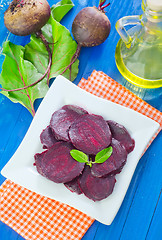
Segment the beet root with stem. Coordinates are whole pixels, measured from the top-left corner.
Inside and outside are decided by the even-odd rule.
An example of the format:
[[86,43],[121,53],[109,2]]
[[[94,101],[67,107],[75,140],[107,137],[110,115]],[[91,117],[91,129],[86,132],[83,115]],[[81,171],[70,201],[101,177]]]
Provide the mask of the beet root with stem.
[[47,1],[45,0],[37,1],[39,0],[13,0],[4,14],[4,23],[7,29],[12,33],[16,35],[22,36],[26,36],[35,33],[41,29],[46,23],[48,20],[50,16],[50,7]]
[[67,68],[61,73],[63,74],[67,69],[71,69],[72,64],[74,63],[79,56],[81,48],[82,47],[91,47],[99,45],[105,41],[108,37],[110,33],[111,25],[109,20],[104,11],[105,7],[109,6],[111,4],[110,3],[103,6],[106,1],[107,0],[104,0],[98,7],[87,7],[82,9],[76,16],[73,22],[72,27],[72,31],[74,38],[78,44],[77,49],[71,60],[71,62]]
[[103,12],[96,7],[89,7],[82,9],[75,18],[72,27],[72,32],[75,39],[78,43],[79,44],[84,47],[91,47],[99,45],[105,41],[109,35],[110,31],[110,22],[104,12]]
[[[41,39],[45,46],[49,56],[49,62],[45,72],[40,79],[37,80],[31,84],[30,85],[15,89],[6,89],[0,88],[4,91],[12,92],[21,90],[26,89],[29,87],[33,86],[39,82],[50,72],[52,61],[52,54],[50,49],[49,44],[46,40],[41,31],[41,29],[47,22],[50,16],[51,12],[50,6],[46,0],[13,0],[4,14],[4,23],[7,29],[12,33],[19,36],[26,36],[32,34],[34,34]],[[47,83],[49,86],[49,81],[48,76],[47,77]]]

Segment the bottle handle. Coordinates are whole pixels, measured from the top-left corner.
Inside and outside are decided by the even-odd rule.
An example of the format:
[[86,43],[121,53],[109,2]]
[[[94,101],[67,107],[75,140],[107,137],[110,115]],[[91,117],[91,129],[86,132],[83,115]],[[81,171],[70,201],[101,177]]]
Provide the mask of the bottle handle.
[[142,24],[141,17],[142,16],[136,15],[132,16],[127,16],[123,17],[117,21],[116,26],[115,26],[117,31],[119,34],[121,38],[125,44],[127,48],[130,48],[132,43],[132,39],[133,40],[126,30],[125,27],[125,26],[132,25],[140,24],[140,25]]

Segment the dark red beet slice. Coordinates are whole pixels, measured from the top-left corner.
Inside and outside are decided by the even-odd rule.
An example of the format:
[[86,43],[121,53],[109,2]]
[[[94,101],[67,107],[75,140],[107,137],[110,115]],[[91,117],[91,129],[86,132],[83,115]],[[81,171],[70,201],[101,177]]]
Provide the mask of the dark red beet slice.
[[122,125],[117,123],[117,122],[110,120],[107,121],[107,122],[110,128],[112,135],[112,137],[116,139],[123,144],[127,152],[129,153],[134,150],[135,143],[134,139],[132,139],[129,133],[126,128]]
[[97,164],[98,163],[92,165],[91,171],[92,175],[96,177],[101,177],[114,174],[119,173],[126,162],[127,158],[127,152],[125,148],[120,142],[115,139],[112,139],[112,141],[111,145],[113,148],[113,152],[109,159],[104,162],[105,163]]
[[43,176],[44,176],[43,172],[41,166],[42,168],[42,160],[47,150],[42,153],[38,153],[34,155],[35,160],[35,164],[34,165],[36,166],[38,173],[42,175]]
[[56,139],[50,127],[51,126],[47,126],[42,132],[40,136],[41,143],[43,144],[43,148],[50,148],[53,144],[57,142],[59,140],[56,140]]
[[[50,148],[44,152],[40,154],[41,155],[42,154],[41,165],[39,165],[38,169],[40,169],[44,176],[53,181],[57,183],[63,183],[71,181],[71,180],[80,175],[84,168],[85,163],[81,163],[76,161],[71,157],[70,152],[73,148],[73,147],[70,143],[64,142],[57,142]],[[36,165],[37,167],[37,161],[36,163],[35,161]]]
[[114,176],[111,176],[103,178],[94,177],[91,173],[90,168],[87,166],[86,166],[81,177],[79,178],[78,182],[80,187],[82,191],[85,195],[86,196],[94,201],[99,201],[104,199],[108,197],[112,192],[116,181]]
[[69,128],[74,121],[75,120],[79,117],[84,114],[87,114],[88,112],[82,108],[72,105],[64,105],[62,108],[54,112],[51,118],[50,125],[51,128],[55,135],[56,139],[65,141],[69,141],[69,139],[68,132]]
[[85,114],[87,115],[83,115],[72,124],[69,130],[69,136],[72,143],[76,148],[82,151],[87,154],[96,154],[100,151],[108,146],[111,142],[111,132],[105,120],[104,120],[102,116],[90,114]]
[[63,184],[68,188],[66,189],[68,189],[72,192],[74,192],[78,194],[78,195],[82,194],[82,192],[79,186],[78,181],[78,180],[81,175],[78,177],[77,177],[71,181]]

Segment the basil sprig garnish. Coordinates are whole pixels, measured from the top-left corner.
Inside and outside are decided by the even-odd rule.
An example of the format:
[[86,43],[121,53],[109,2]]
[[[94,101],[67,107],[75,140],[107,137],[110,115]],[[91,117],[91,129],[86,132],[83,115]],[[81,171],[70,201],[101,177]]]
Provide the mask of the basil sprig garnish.
[[98,163],[102,163],[109,159],[109,158],[111,155],[113,151],[113,148],[110,146],[106,148],[97,153],[94,159],[94,162],[91,157],[88,156],[88,155],[83,152],[76,149],[72,149],[70,152],[71,155],[76,161],[80,162],[85,163],[91,167],[92,167],[92,164]]

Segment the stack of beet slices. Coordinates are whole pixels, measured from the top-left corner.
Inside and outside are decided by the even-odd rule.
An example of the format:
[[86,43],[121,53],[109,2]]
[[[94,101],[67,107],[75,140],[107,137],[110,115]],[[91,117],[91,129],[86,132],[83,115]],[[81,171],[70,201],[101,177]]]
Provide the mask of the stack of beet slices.
[[[99,115],[90,114],[82,108],[72,105],[64,105],[62,108],[54,112],[52,116],[49,125],[41,132],[40,139],[45,151],[35,154],[35,164],[38,172],[43,176],[57,183],[63,183],[69,190],[78,194],[83,194],[94,201],[99,201],[108,197],[112,192],[116,181],[114,176],[119,173],[120,173],[127,159],[127,155],[134,149],[135,143],[128,132],[125,127],[113,121],[105,121],[103,117]],[[91,167],[83,163],[77,161],[73,159],[70,153],[71,149],[77,149],[83,152],[93,159],[97,153],[108,146],[112,146],[113,150],[112,155],[103,163],[95,163]]]

